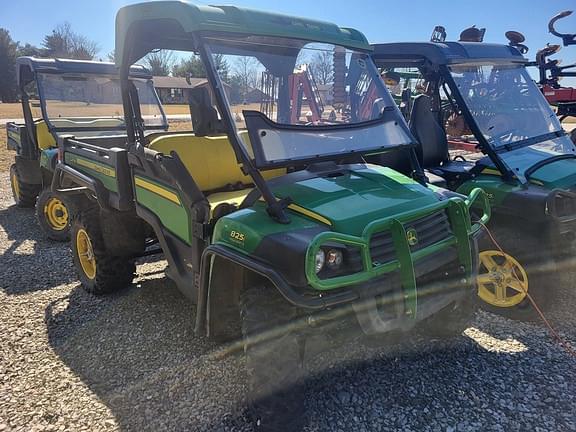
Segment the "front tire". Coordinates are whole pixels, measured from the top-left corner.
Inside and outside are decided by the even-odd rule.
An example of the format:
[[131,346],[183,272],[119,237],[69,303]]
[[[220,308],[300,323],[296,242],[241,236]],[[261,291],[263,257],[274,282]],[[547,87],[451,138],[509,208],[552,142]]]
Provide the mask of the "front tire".
[[100,225],[99,208],[91,208],[78,213],[72,224],[71,233],[71,241],[73,260],[81,283],[84,289],[91,294],[100,295],[115,292],[130,285],[133,280],[135,272],[135,264],[133,260],[127,257],[110,255],[106,249]]
[[13,198],[18,207],[27,208],[33,208],[36,202],[37,197],[40,190],[40,185],[25,183],[21,178],[16,164],[12,164],[10,168],[10,180]]
[[295,308],[282,298],[273,286],[259,286],[247,290],[240,297],[242,328],[247,371],[249,412],[258,431],[299,431],[303,426],[304,395],[299,391],[302,370],[302,344],[295,327],[297,317]]
[[480,265],[478,281],[480,302],[483,309],[513,319],[527,321],[539,320],[539,315],[526,294],[528,292],[539,308],[544,311],[550,308],[556,299],[560,280],[556,263],[545,241],[533,233],[516,226],[500,223],[490,226],[491,233],[502,249],[501,252],[488,235],[482,240],[480,251]]
[[467,292],[464,298],[447,306],[438,312],[422,321],[419,325],[420,332],[427,337],[443,339],[452,339],[460,336],[469,326],[475,315],[478,305],[476,293],[471,287],[467,287]]
[[64,242],[69,240],[70,234],[71,221],[77,210],[73,201],[62,195],[51,191],[50,189],[44,189],[40,194],[36,203],[36,214],[38,222],[42,230],[47,237],[52,240]]

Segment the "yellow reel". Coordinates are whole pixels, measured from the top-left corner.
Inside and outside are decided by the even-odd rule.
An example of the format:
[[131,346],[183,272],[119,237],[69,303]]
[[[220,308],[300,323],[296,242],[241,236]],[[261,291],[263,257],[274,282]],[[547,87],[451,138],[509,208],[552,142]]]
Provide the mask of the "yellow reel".
[[528,278],[526,272],[520,263],[510,255],[497,250],[486,250],[479,253],[480,265],[477,281],[478,285],[478,296],[484,301],[492,306],[507,308],[515,306],[522,302],[527,295],[528,289]]

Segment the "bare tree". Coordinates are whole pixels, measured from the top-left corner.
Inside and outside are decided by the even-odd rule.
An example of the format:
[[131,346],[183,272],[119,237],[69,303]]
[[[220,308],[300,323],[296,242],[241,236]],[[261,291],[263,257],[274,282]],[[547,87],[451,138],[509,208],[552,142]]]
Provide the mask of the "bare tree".
[[332,52],[322,51],[315,55],[309,65],[312,73],[314,77],[318,84],[325,85],[331,83],[333,79],[333,73]]
[[74,32],[70,41],[70,51],[72,58],[86,60],[92,60],[99,51],[99,47],[97,43],[93,41],[82,35],[76,34]]
[[174,55],[173,51],[165,50],[159,50],[150,53],[143,59],[144,63],[150,71],[154,76],[168,76],[172,70],[174,66],[175,62]]
[[237,59],[234,65],[233,74],[234,81],[238,83],[240,87],[240,94],[244,100],[249,91],[257,85],[258,79],[258,62],[254,58],[243,56]]
[[98,44],[84,36],[74,32],[70,23],[66,22],[57,26],[54,29],[51,34],[45,36],[43,42],[43,46],[46,56],[53,57],[72,58],[76,59],[89,60],[93,59],[99,50]]

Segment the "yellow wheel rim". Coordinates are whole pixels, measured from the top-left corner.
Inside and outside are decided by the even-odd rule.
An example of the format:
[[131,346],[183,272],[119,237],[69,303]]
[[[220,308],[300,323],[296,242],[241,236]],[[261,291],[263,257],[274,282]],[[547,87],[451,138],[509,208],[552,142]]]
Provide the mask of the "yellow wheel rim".
[[11,174],[11,182],[15,200],[19,202],[20,196],[20,189],[18,180],[17,175],[15,171],[14,170]]
[[515,306],[522,302],[526,296],[528,291],[528,278],[526,272],[520,263],[513,257],[503,252],[492,250],[479,252],[480,266],[477,280],[478,284],[478,296],[485,302],[493,306],[506,308]]
[[96,275],[96,261],[94,255],[92,244],[88,234],[84,229],[80,229],[77,233],[76,238],[76,247],[79,260],[83,271],[86,276],[90,279],[94,279]]
[[68,227],[69,219],[69,215],[68,210],[64,204],[61,200],[55,197],[49,198],[44,206],[44,211],[45,217],[48,223],[53,230],[58,231],[62,231]]

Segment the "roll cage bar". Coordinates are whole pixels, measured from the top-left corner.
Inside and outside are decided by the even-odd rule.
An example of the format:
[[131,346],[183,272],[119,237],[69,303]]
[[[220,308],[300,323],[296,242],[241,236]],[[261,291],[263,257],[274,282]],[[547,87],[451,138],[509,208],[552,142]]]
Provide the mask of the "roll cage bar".
[[[272,191],[268,188],[262,175],[254,165],[246,149],[240,141],[235,123],[227,107],[227,98],[221,81],[216,71],[210,48],[202,42],[203,35],[197,34],[192,37],[189,42],[193,47],[181,45],[177,48],[198,52],[205,68],[208,81],[212,89],[223,123],[226,127],[228,137],[243,172],[251,177],[266,202],[269,215],[280,223],[286,224],[290,221],[284,210],[289,203],[284,200],[277,200]],[[128,78],[130,67],[128,60],[131,54],[127,54],[120,65],[120,78],[128,139],[128,150],[143,155],[144,151],[144,138],[142,126],[143,122],[139,110],[138,96],[135,88]],[[167,45],[164,49],[171,49]]]
[[[517,177],[513,170],[499,157],[499,153],[514,150],[564,135],[562,131],[555,132],[519,141],[499,149],[493,148],[486,139],[477,125],[449,70],[449,66],[464,64],[473,64],[478,61],[505,64],[528,64],[527,60],[515,48],[503,45],[499,46],[515,50],[508,54],[497,45],[487,45],[484,55],[480,54],[477,60],[469,55],[473,52],[482,53],[485,44],[478,43],[445,42],[441,43],[428,42],[424,43],[405,43],[373,45],[375,49],[373,55],[376,65],[380,68],[403,67],[416,67],[420,69],[425,79],[434,84],[427,90],[433,98],[433,104],[440,108],[440,87],[446,90],[445,83],[450,91],[447,95],[451,104],[455,103],[457,110],[463,117],[478,141],[478,147],[490,158],[505,180],[510,181]],[[522,183],[526,183],[528,178],[525,174],[525,179],[517,179]],[[463,55],[462,47],[466,47],[466,55]],[[500,53],[498,57],[494,57],[493,53]]]
[[[56,131],[67,132],[78,130],[75,128],[58,128],[51,123],[46,109],[45,97],[43,89],[37,82],[38,73],[59,75],[70,74],[81,74],[108,75],[112,77],[118,77],[118,69],[114,63],[61,59],[52,59],[28,57],[19,57],[16,62],[17,66],[17,82],[21,97],[21,101],[24,118],[26,125],[32,125],[27,130],[28,137],[37,147],[34,119],[30,110],[29,97],[26,87],[30,82],[36,82],[42,116],[51,134],[56,138]],[[151,80],[153,77],[145,67],[140,65],[132,65],[129,69],[129,78]],[[158,105],[164,120],[163,124],[167,125],[166,117],[162,105],[156,97]],[[103,130],[101,127],[83,127],[82,131],[86,132]],[[124,127],[108,127],[105,130],[124,130]]]
[[[290,203],[290,198],[280,200],[276,199],[239,137],[237,127],[229,109],[224,87],[215,67],[211,50],[208,44],[204,43],[204,39],[214,35],[214,32],[198,32],[189,35],[188,45],[183,44],[181,40],[174,46],[164,43],[161,49],[176,49],[196,52],[200,57],[205,67],[208,81],[213,91],[215,100],[224,124],[227,130],[227,135],[243,172],[252,178],[256,187],[261,194],[267,205],[267,210],[270,216],[280,223],[289,223],[290,221],[284,210]],[[121,59],[120,74],[129,150],[140,154],[144,154],[144,140],[137,93],[128,79],[129,59],[134,58],[130,50],[125,50],[125,57]],[[424,175],[415,158],[411,158],[412,165],[417,164],[414,168],[417,181],[424,182]],[[131,36],[128,32],[125,48],[130,46]],[[412,136],[408,129],[406,128],[410,137]],[[161,47],[152,47],[156,49]]]

